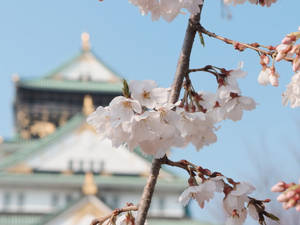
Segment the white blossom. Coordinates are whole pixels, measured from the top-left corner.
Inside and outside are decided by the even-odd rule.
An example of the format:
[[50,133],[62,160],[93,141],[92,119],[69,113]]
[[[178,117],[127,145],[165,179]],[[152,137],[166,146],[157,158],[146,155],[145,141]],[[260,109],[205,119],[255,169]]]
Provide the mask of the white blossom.
[[116,97],[111,101],[109,105],[110,109],[110,117],[112,126],[115,127],[119,126],[122,122],[129,121],[131,121],[135,113],[141,113],[142,109],[140,104],[138,101],[123,97],[124,96],[119,96],[117,97]]
[[242,225],[245,221],[247,217],[247,212],[246,208],[242,208],[241,210],[236,210],[233,214],[232,216],[227,217],[225,224],[226,225]]
[[125,214],[124,214],[118,217],[116,221],[115,225],[134,225],[128,217],[127,213]]
[[244,110],[248,111],[252,110],[256,108],[256,104],[254,100],[252,98],[244,96],[237,96],[239,97],[234,97],[226,102],[223,106],[224,113],[224,117],[233,121],[236,121],[241,120],[243,113]]
[[273,86],[278,86],[279,84],[279,80],[278,82],[279,75],[275,70],[275,68],[264,67],[260,73],[257,80],[259,84],[266,86],[266,85],[271,84]]
[[[261,1],[257,0],[249,0],[249,2],[253,4],[257,4],[259,3],[260,5],[270,7],[271,5],[272,4],[276,2],[278,0],[259,0]],[[225,4],[230,4],[232,3],[233,5],[242,4],[246,2],[246,0],[223,0]]]
[[244,110],[251,110],[255,108],[255,103],[252,99],[240,95],[240,91],[236,79],[245,76],[240,66],[237,70],[233,70],[228,73],[225,84],[218,88],[217,93],[210,93],[204,92],[197,94],[197,111],[188,112],[181,108],[179,103],[174,104],[168,103],[168,99],[170,92],[170,88],[159,88],[154,81],[131,81],[129,85],[130,97],[128,98],[120,96],[115,97],[107,107],[100,107],[87,118],[87,122],[95,127],[101,138],[107,138],[111,140],[114,147],[118,147],[126,144],[129,150],[133,150],[137,147],[140,147],[143,153],[159,158],[163,157],[172,147],[183,147],[190,143],[198,150],[217,141],[216,130],[215,124],[225,119],[230,119],[236,121],[241,119]]
[[251,217],[255,220],[258,221],[259,220],[259,216],[257,211],[254,205],[253,204],[249,204],[248,208],[248,212]]
[[181,194],[179,198],[179,202],[185,206],[187,205],[191,198],[195,199],[200,207],[200,208],[204,208],[205,202],[206,200],[207,202],[214,197],[214,193],[217,192],[221,192],[223,188],[223,183],[222,179],[225,177],[219,176],[218,177],[212,178],[208,180],[204,181],[204,182],[197,186],[190,186]]
[[217,141],[217,138],[214,132],[215,130],[214,126],[213,121],[209,120],[205,114],[201,112],[190,113],[185,111],[182,109],[177,109],[177,111],[176,111],[180,116],[176,123],[177,128],[181,131],[181,135],[185,140],[186,144],[190,142],[195,146],[197,150],[201,149],[202,147],[213,143]]
[[282,101],[283,105],[287,106],[289,101],[292,108],[299,107],[300,105],[300,72],[298,72],[292,76],[291,81],[287,86],[286,90],[283,94],[282,97]]
[[228,217],[226,223],[226,225],[234,224],[238,225],[243,223],[246,218],[247,214],[247,212],[245,208],[245,203],[248,203],[249,201],[248,195],[254,191],[255,189],[252,185],[246,182],[241,182],[236,185],[234,190],[233,190],[227,195],[223,201],[223,206]]
[[150,12],[152,16],[152,20],[157,20],[161,17],[163,17],[166,21],[170,22],[179,14],[180,14],[182,9],[185,9],[194,15],[200,12],[200,7],[198,6],[203,4],[203,0],[130,0],[128,1],[139,8],[142,15],[146,15]]
[[148,109],[152,109],[160,106],[164,104],[168,101],[168,98],[170,90],[169,88],[157,88],[157,84],[152,80],[138,81],[129,81],[129,88],[131,95],[132,98],[136,100],[143,106],[147,107]]

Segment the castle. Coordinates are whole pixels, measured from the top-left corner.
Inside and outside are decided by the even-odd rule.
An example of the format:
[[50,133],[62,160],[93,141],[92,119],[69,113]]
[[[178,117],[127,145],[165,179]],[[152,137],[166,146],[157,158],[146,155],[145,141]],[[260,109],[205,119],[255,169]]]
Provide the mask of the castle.
[[[0,148],[0,225],[88,225],[96,217],[100,217],[109,213],[115,208],[122,208],[129,202],[138,203],[151,166],[151,158],[145,156],[137,149],[133,152],[128,151],[125,147],[113,148],[109,140],[99,140],[93,128],[86,123],[86,117],[99,105],[106,106],[114,97],[122,94],[122,78],[100,60],[90,49],[89,37],[88,33],[82,33],[82,47],[80,53],[64,64],[45,76],[31,79],[22,79],[14,74],[13,79],[15,86],[14,117],[16,133],[12,139],[1,141]],[[148,225],[205,225],[190,219],[189,210],[181,206],[177,201],[178,197],[187,185],[186,181],[163,167],[160,174],[150,211]]]

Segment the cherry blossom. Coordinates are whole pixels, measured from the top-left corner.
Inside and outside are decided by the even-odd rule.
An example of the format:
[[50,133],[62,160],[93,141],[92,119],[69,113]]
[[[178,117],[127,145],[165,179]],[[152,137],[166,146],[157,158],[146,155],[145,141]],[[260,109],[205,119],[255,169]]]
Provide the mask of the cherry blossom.
[[236,184],[235,188],[224,198],[223,202],[223,206],[228,217],[227,218],[226,225],[234,224],[243,224],[247,216],[247,211],[245,207],[245,203],[248,203],[249,201],[248,195],[254,191],[255,189],[252,185],[246,182],[243,182]]
[[200,150],[203,146],[211,144],[217,141],[217,137],[215,133],[213,132],[216,130],[214,126],[213,121],[207,118],[207,117],[204,113],[200,112],[190,113],[182,109],[177,109],[177,111],[176,111],[180,116],[180,117],[176,124],[177,128],[180,130],[182,137],[186,140],[184,141],[188,143],[190,142],[195,146],[197,150]]
[[190,200],[191,199],[195,199],[200,207],[200,208],[204,208],[205,202],[206,200],[207,202],[214,197],[214,193],[217,192],[222,192],[223,186],[223,184],[222,179],[225,177],[219,176],[205,181],[199,185],[195,186],[190,186],[181,194],[179,198],[179,202],[185,206],[187,205]]
[[136,100],[143,106],[148,107],[146,108],[152,109],[166,103],[167,102],[170,90],[169,88],[157,88],[157,84],[152,80],[146,80],[144,81],[130,81],[129,86],[129,88],[132,98]]
[[258,221],[259,219],[259,215],[256,208],[253,204],[249,204],[248,207],[248,213],[254,220]]
[[282,102],[285,107],[289,103],[292,108],[299,107],[300,105],[300,72],[295,73],[291,79],[291,81],[287,86],[286,90],[282,95]]
[[199,5],[203,5],[203,0],[129,0],[130,3],[138,7],[139,7],[140,11],[142,15],[146,15],[151,12],[152,20],[157,20],[161,17],[165,19],[166,21],[170,22],[179,14],[180,14],[182,9],[186,9],[188,11],[192,14],[197,14],[200,10]]
[[[278,0],[249,0],[250,3],[255,4],[260,4],[262,6],[268,6],[266,7],[272,6],[270,5],[274,3]],[[246,2],[248,0],[224,0],[225,5],[226,4],[230,4],[232,3],[233,5],[242,4]]]
[[281,193],[277,198],[278,201],[282,203],[282,207],[285,209],[289,209],[293,207],[295,207],[296,210],[300,212],[300,186],[299,184],[291,183],[288,184],[282,181],[281,181],[272,187],[271,191],[276,192],[281,192]]
[[273,86],[278,86],[279,84],[278,80],[279,76],[280,75],[276,72],[274,67],[268,68],[270,67],[268,67],[263,68],[258,77],[258,83],[265,86],[269,84],[271,84]]

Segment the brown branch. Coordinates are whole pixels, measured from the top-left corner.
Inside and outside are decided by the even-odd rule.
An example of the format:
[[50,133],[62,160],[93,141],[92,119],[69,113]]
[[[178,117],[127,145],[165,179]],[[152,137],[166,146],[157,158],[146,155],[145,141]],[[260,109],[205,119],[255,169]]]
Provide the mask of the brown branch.
[[159,173],[161,166],[161,159],[153,159],[150,174],[146,185],[144,188],[143,194],[140,203],[140,205],[137,216],[136,225],[144,225],[151,202],[153,193],[155,188],[155,186]]
[[165,164],[173,167],[177,167],[185,170],[190,174],[193,172],[198,172],[197,169],[199,168],[201,168],[196,165],[186,160],[181,160],[176,162],[171,160],[166,156],[163,158],[162,159],[162,164]]
[[[178,100],[182,86],[183,81],[184,77],[188,74],[190,58],[192,48],[194,40],[196,33],[196,28],[191,24],[196,24],[200,22],[200,16],[202,9],[202,5],[200,5],[200,14],[193,15],[190,17],[188,26],[186,30],[184,41],[178,62],[176,71],[171,91],[169,102],[174,103]],[[143,192],[142,198],[140,202],[140,205],[137,216],[136,225],[144,225],[150,205],[156,182],[158,177],[162,162],[162,159],[153,159],[149,178]]]
[[191,17],[189,21],[190,21],[186,30],[184,41],[181,52],[179,57],[176,71],[172,86],[171,96],[170,97],[170,101],[171,103],[175,103],[178,99],[180,94],[180,90],[181,90],[184,77],[188,74],[190,59],[190,57],[194,40],[197,30],[194,24],[199,24],[201,12],[202,12],[202,4],[200,7],[200,13]]
[[[268,51],[252,45],[240,42],[235,41],[228,38],[226,38],[211,32],[207,30],[202,26],[199,24],[196,25],[198,33],[199,32],[205,34],[210,37],[212,37],[222,41],[228,44],[230,44],[234,46],[237,43],[245,48],[248,48],[256,51],[263,54],[268,55],[272,57],[275,55],[273,54],[277,54],[276,51]],[[288,57],[285,57],[284,60],[291,62],[293,61],[293,59]],[[259,46],[265,47],[267,46],[260,45],[256,43]]]
[[107,220],[113,217],[114,216],[116,216],[120,214],[120,213],[132,211],[136,211],[138,210],[138,206],[127,206],[129,207],[125,207],[120,209],[115,209],[112,213],[102,217],[94,219],[91,223],[91,225],[100,225]]

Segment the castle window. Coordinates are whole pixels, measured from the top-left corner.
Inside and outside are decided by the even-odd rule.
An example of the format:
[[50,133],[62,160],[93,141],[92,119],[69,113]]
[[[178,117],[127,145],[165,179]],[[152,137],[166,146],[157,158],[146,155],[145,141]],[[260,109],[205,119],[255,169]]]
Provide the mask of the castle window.
[[83,165],[84,167],[84,163],[83,160],[80,160],[79,163],[79,171],[83,171],[84,170]]
[[159,210],[163,211],[165,208],[165,200],[162,196],[161,198],[160,196],[158,204]]
[[68,170],[73,171],[73,160],[69,160],[68,163]]
[[4,193],[3,202],[3,206],[5,209],[9,208],[9,207],[11,203],[11,193],[7,192]]
[[112,199],[112,208],[118,208],[119,206],[119,196],[118,195],[114,195]]
[[72,195],[71,194],[67,194],[65,200],[66,198],[66,202],[67,204],[71,202],[72,200]]
[[99,172],[100,172],[104,171],[104,167],[105,165],[103,160],[101,160],[99,166]]
[[94,161],[92,159],[90,162],[90,172],[94,172]]
[[53,195],[52,193],[51,200],[51,206],[54,207],[58,206],[59,198],[58,194],[54,193]]
[[19,193],[17,199],[17,203],[19,208],[22,208],[24,205],[24,194],[23,193]]

